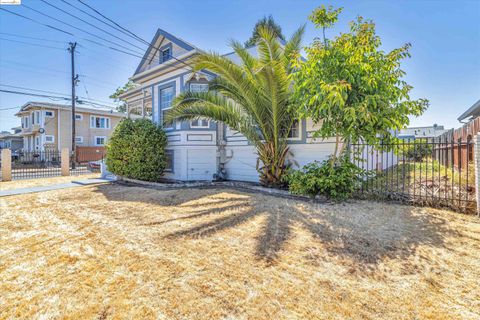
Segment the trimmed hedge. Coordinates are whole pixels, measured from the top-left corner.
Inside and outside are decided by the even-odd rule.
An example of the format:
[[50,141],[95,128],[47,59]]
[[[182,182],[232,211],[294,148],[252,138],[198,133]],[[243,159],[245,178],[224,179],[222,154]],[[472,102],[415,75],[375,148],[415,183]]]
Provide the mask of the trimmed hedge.
[[165,148],[167,144],[167,138],[163,129],[159,127],[151,121],[147,119],[138,119],[134,120],[128,119],[123,119],[117,126],[107,144],[107,151],[106,164],[109,171],[117,175],[139,180],[150,181],[159,181],[166,167],[166,159]]

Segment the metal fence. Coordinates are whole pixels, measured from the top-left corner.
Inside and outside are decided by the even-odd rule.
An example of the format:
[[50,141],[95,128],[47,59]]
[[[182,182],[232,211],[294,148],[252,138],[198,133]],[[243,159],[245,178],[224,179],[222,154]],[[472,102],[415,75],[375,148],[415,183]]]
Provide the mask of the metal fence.
[[475,171],[473,154],[474,144],[470,138],[456,141],[443,137],[435,139],[404,140],[394,144],[382,144],[376,148],[364,143],[351,144],[351,152],[352,158],[356,165],[367,172],[357,194],[364,198],[384,198],[419,205],[426,205],[436,207],[447,207],[454,210],[464,212],[476,212],[475,175]]
[[16,180],[60,176],[61,174],[61,152],[54,150],[50,150],[46,151],[39,151],[23,152],[25,151],[17,152],[12,154],[12,179]]
[[[61,161],[61,152],[56,150],[46,150],[44,151],[18,151],[12,152],[11,171],[11,176],[12,180],[19,180],[62,176]],[[105,156],[104,150],[86,149],[78,149],[75,155],[70,155],[68,161],[70,165],[69,175],[77,175],[93,173],[99,173],[101,169],[101,163]],[[0,169],[0,181],[2,181],[2,173]]]

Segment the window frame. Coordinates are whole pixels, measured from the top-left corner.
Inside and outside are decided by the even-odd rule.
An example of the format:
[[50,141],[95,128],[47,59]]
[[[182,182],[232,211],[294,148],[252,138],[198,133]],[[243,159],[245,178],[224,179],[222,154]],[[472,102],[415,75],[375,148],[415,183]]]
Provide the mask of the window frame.
[[[159,62],[160,64],[165,62],[171,60],[173,56],[173,47],[171,43],[169,43],[159,49]],[[165,51],[169,51],[169,53],[165,60],[164,58],[164,52],[167,52]]]
[[[55,143],[55,136],[53,135],[45,135],[45,143]],[[52,138],[52,141],[47,141],[47,137],[50,138]]]
[[[166,172],[170,173],[174,173],[174,168],[175,150],[173,149],[165,149],[166,162],[166,166],[164,170]],[[168,168],[168,166],[170,163],[170,168]],[[170,156],[167,155],[170,154]]]
[[[107,139],[107,137],[105,136],[94,136],[94,145],[97,146],[105,146]],[[103,140],[103,144],[98,144],[97,141],[98,138],[103,138],[104,142]]]
[[[165,113],[172,109],[173,100],[175,99],[176,93],[176,87],[174,83],[170,84],[166,84],[164,87],[159,87],[158,92],[159,96],[159,104],[160,118],[162,126],[164,130],[173,130],[175,127],[175,123],[173,122],[167,126],[166,126],[164,121],[165,117]],[[165,90],[170,90],[172,91],[172,95],[170,103],[170,105],[166,108],[163,107],[162,95],[162,91],[164,91]]]
[[[45,110],[44,112],[44,116],[47,118],[54,118],[55,116],[55,111],[51,110]],[[51,115],[46,114],[48,113],[51,113]]]
[[[90,117],[90,128],[92,129],[96,129],[109,130],[111,127],[111,121],[109,117],[92,115]],[[103,119],[105,119],[105,127],[96,127],[95,122],[96,124],[96,118]]]
[[[202,118],[194,120],[192,120],[190,122],[190,128],[195,129],[199,129],[210,128],[210,120]],[[193,122],[196,121],[199,123],[205,121],[206,121],[206,125],[194,125]]]
[[[82,144],[84,143],[84,139],[83,136],[75,136],[75,143],[78,144]],[[80,141],[77,141],[77,139],[80,139]]]
[[[298,136],[294,137],[287,137],[287,141],[298,141],[302,139],[302,130],[303,126],[302,121],[301,119],[296,119],[296,120],[298,124]],[[292,131],[290,128],[289,136]],[[293,128],[293,123],[292,126]]]

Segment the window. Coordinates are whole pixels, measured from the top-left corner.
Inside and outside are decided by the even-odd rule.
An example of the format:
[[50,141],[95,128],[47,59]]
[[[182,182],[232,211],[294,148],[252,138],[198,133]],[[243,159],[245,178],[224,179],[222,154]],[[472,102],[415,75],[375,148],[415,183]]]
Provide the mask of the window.
[[106,139],[106,137],[104,136],[95,136],[95,145],[97,146],[101,146],[105,145]]
[[29,128],[29,117],[23,117],[22,120],[23,118],[22,124],[22,128]]
[[208,90],[208,84],[206,83],[191,83],[190,86],[190,91],[193,92],[207,92]]
[[90,121],[90,128],[105,129],[110,129],[110,119],[106,117],[95,116],[91,116]]
[[206,119],[198,119],[196,120],[192,120],[190,123],[190,127],[193,128],[209,128],[209,121]]
[[75,120],[83,120],[83,115],[81,114],[75,114]]
[[166,88],[160,90],[160,104],[162,120],[165,129],[169,129],[173,128],[173,123],[167,124],[165,124],[166,115],[168,111],[171,107],[174,95],[174,86]]
[[164,62],[170,59],[171,57],[171,48],[167,48],[163,50],[162,49],[161,56],[161,62]]
[[45,111],[45,117],[52,118],[54,117],[54,112],[52,111]]
[[287,137],[287,139],[299,139],[300,137],[300,121],[297,119],[298,120],[294,120],[294,121],[291,128],[289,133]]
[[45,138],[45,142],[50,143],[54,143],[54,136],[52,135],[46,135]]
[[166,164],[165,171],[168,172],[173,172],[174,166],[174,150],[165,150],[166,160]]
[[80,144],[84,143],[83,142],[83,136],[76,136],[75,139],[75,143]]

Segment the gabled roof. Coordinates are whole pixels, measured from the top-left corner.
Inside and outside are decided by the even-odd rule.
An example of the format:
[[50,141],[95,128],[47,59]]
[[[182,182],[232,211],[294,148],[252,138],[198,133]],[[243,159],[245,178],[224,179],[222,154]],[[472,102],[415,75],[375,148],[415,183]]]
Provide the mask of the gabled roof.
[[458,117],[458,121],[460,121],[460,122],[465,119],[472,117],[476,117],[480,116],[480,100],[479,100],[475,103],[461,115]]
[[134,75],[140,72],[141,69],[153,49],[158,49],[155,45],[155,44],[160,36],[165,37],[165,38],[188,51],[190,51],[196,49],[198,50],[198,48],[190,43],[173,35],[162,29],[158,28],[156,33],[151,42],[149,47],[140,61],[140,62],[134,74]]

